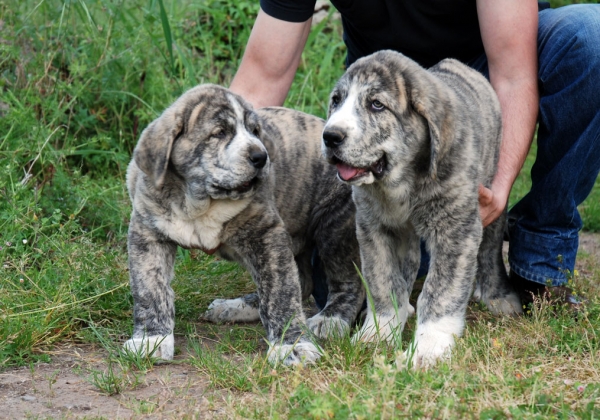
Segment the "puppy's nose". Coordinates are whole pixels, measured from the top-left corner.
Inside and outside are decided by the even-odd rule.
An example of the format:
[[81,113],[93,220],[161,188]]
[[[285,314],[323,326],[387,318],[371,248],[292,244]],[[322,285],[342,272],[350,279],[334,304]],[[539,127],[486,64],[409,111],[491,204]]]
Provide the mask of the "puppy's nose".
[[251,163],[255,168],[260,169],[264,167],[267,161],[268,155],[266,152],[262,151],[251,151],[249,157],[249,159]]
[[331,148],[335,148],[340,146],[344,142],[345,138],[345,134],[337,130],[327,130],[323,132],[322,136],[326,147]]

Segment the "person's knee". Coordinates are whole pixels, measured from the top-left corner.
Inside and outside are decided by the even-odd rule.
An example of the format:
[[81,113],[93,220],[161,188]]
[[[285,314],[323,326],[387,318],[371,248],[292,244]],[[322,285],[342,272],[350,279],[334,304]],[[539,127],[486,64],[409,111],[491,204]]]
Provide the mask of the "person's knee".
[[551,37],[553,42],[561,42],[569,46],[571,50],[590,60],[600,60],[600,22],[600,5],[594,4],[580,4],[562,7],[557,9],[549,9],[540,13],[540,26],[543,37]]
[[600,82],[600,35],[600,5],[573,5],[555,9],[546,9],[539,13],[540,22],[538,39],[540,91],[542,95],[553,97],[560,92],[568,93],[568,97],[560,100],[572,100],[580,104],[585,103],[587,111],[582,117],[587,120],[591,118],[600,104],[600,96],[595,93]]

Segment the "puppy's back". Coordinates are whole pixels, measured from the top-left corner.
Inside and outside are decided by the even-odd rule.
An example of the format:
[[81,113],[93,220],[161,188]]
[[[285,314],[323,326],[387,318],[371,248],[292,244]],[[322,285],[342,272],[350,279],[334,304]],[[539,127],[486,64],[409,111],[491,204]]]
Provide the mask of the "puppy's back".
[[460,126],[469,129],[472,135],[475,149],[480,162],[481,180],[485,186],[489,184],[494,174],[498,159],[502,133],[502,125],[500,104],[496,94],[491,84],[481,73],[454,59],[446,59],[427,70],[437,77],[448,87],[453,90],[456,97],[460,102],[455,108],[456,117],[460,122]]

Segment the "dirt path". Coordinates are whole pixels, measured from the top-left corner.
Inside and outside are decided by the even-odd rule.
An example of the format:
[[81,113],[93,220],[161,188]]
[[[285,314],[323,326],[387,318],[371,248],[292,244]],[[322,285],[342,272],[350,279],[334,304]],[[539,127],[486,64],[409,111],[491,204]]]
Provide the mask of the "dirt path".
[[[95,418],[100,417],[114,419],[145,418],[210,418],[227,416],[222,407],[227,407],[226,392],[211,388],[208,377],[189,364],[169,364],[157,366],[145,375],[140,375],[140,384],[133,389],[111,396],[103,393],[90,383],[91,370],[106,371],[106,353],[91,348],[64,347],[52,355],[53,362],[49,364],[37,364],[31,369],[27,367],[10,369],[0,374],[0,418],[14,419],[35,418]],[[582,233],[580,243],[581,256],[578,269],[583,273],[598,269],[600,262],[600,234]],[[185,338],[179,338],[178,347],[186,348]],[[186,359],[185,355],[176,356],[176,360]]]
[[[0,418],[18,419],[31,418],[101,418],[118,419],[141,418],[213,418],[223,411],[214,407],[224,407],[221,393],[209,387],[209,380],[192,366],[185,364],[172,364],[157,366],[147,374],[138,376],[140,384],[132,390],[127,390],[117,395],[110,396],[102,392],[90,382],[91,370],[106,371],[106,353],[87,348],[63,348],[52,357],[53,362],[49,364],[37,364],[31,369],[27,367],[12,369],[0,374]],[[185,342],[177,344],[185,348]],[[186,358],[181,355],[178,359]],[[132,381],[137,380],[132,376]]]

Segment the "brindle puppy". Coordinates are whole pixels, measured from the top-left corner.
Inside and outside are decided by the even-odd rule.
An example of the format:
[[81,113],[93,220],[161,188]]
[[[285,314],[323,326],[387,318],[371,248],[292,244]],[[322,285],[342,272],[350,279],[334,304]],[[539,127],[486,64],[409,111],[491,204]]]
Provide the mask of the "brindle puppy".
[[283,108],[268,108],[254,112],[246,101],[224,88],[212,85],[203,85],[186,92],[142,133],[127,172],[127,183],[133,207],[128,239],[131,290],[134,298],[134,332],[126,347],[141,352],[155,351],[155,355],[165,359],[173,358],[174,294],[171,288],[177,246],[200,249],[238,262],[249,270],[257,286],[257,293],[239,299],[214,301],[205,316],[214,321],[233,321],[261,319],[270,344],[269,361],[290,364],[313,361],[319,357],[319,350],[303,333],[306,322],[300,301],[312,290],[310,257],[316,245],[325,264],[329,293],[326,307],[308,321],[308,328],[321,337],[333,331],[347,331],[357,315],[365,295],[353,263],[359,264],[358,244],[355,235],[354,208],[349,187],[337,181],[334,169],[320,157],[320,140],[324,122],[318,118]]
[[337,166],[339,179],[353,186],[353,196],[357,209],[357,233],[361,251],[362,271],[373,298],[374,308],[369,301],[367,320],[355,337],[362,340],[391,339],[403,329],[411,309],[408,300],[419,265],[420,255],[419,240],[424,239],[431,256],[430,268],[417,304],[417,323],[413,360],[417,366],[426,366],[449,354],[455,338],[463,332],[467,304],[477,278],[475,296],[495,314],[518,314],[522,311],[518,297],[509,285],[501,254],[504,216],[483,230],[479,214],[478,197],[479,183],[489,187],[496,171],[501,138],[501,116],[499,102],[490,84],[482,75],[455,60],[444,60],[428,71],[398,52],[382,51],[359,60],[348,69],[331,93],[329,116],[323,135],[323,152],[328,160]]

